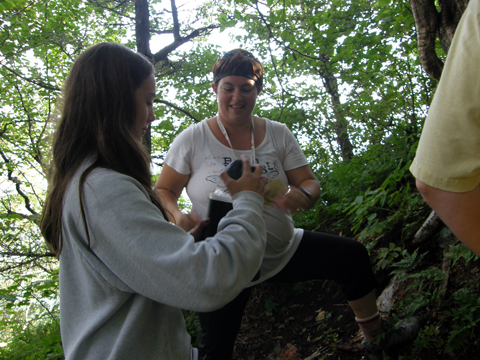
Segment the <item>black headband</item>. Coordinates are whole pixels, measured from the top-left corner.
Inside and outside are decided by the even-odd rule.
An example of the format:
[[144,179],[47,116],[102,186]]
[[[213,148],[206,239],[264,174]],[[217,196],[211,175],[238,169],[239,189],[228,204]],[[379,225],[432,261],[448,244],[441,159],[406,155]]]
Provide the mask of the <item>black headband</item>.
[[229,76],[235,75],[236,76],[242,76],[252,80],[256,82],[258,80],[258,76],[254,75],[249,75],[242,73],[239,71],[229,71],[231,72],[219,73],[214,76],[214,83],[216,83],[221,79],[224,77]]

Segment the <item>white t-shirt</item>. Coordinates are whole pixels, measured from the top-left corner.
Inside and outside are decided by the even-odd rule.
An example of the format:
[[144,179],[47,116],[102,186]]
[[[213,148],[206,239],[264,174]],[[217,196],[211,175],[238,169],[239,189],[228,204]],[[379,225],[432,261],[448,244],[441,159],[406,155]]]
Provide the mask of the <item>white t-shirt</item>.
[[[257,284],[275,275],[286,265],[296,250],[303,235],[303,229],[294,229],[294,224],[290,214],[271,204],[268,200],[276,195],[277,191],[283,191],[288,184],[288,180],[285,172],[297,168],[308,165],[307,160],[294,136],[284,124],[264,119],[266,123],[266,132],[265,137],[261,144],[255,149],[256,163],[263,166],[263,176],[268,178],[267,186],[270,190],[264,206],[263,216],[267,229],[267,245],[263,262],[260,271],[260,278],[250,285]],[[167,155],[165,162],[168,166],[183,175],[191,175],[186,187],[187,193],[192,203],[192,211],[205,218],[207,211],[209,195],[218,187],[223,190],[227,190],[219,175],[222,169],[235,159],[239,159],[242,154],[251,155],[251,150],[234,150],[224,145],[216,138],[205,120],[191,126],[181,133],[173,142]]]

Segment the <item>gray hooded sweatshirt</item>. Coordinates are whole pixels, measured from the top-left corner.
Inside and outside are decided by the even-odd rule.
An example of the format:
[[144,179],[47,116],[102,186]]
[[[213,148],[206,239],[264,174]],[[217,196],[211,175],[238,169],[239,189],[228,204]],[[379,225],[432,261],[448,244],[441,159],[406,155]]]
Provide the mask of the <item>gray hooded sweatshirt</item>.
[[152,204],[147,193],[135,179],[107,169],[97,168],[89,174],[83,188],[83,202],[90,240],[89,246],[79,203],[78,181],[82,168],[70,183],[65,196],[63,211],[63,247],[60,257],[60,304],[62,341],[66,360],[122,360],[188,360],[194,358],[195,351],[190,344],[190,338],[186,331],[181,309],[206,312],[220,308],[238,295],[258,272],[265,250],[266,240],[265,224],[262,218],[263,198],[254,192],[244,191],[233,196],[233,210],[220,222],[218,232],[214,237],[195,243],[193,237],[178,227],[166,221],[157,207]]

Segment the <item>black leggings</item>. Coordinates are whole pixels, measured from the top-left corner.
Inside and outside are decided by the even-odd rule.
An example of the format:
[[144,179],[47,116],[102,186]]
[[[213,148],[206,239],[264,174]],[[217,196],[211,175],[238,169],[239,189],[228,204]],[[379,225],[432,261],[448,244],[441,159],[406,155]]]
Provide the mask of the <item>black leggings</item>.
[[[334,280],[339,284],[347,300],[351,301],[359,299],[370,293],[377,285],[370,263],[367,251],[363,245],[354,240],[338,236],[314,232],[305,231],[298,248],[293,256],[287,264],[281,271],[265,282],[292,283],[311,280]],[[198,314],[200,320],[202,331],[199,347],[201,360],[227,360],[231,359],[236,338],[240,326],[244,311],[252,290],[251,286],[245,289],[232,301],[222,308],[212,312]]]

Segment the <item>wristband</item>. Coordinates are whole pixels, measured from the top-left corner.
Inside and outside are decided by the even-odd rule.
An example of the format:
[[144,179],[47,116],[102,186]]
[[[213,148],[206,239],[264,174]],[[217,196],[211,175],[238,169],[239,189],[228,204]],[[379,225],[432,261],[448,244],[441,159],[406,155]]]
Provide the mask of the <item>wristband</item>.
[[312,196],[310,192],[304,188],[302,187],[298,187],[299,190],[310,200],[312,200]]

